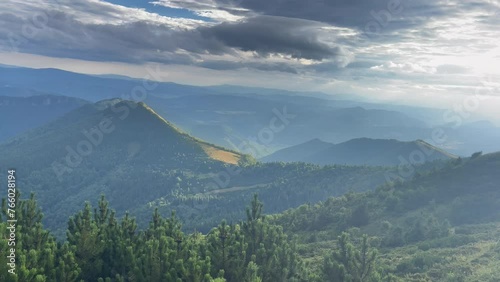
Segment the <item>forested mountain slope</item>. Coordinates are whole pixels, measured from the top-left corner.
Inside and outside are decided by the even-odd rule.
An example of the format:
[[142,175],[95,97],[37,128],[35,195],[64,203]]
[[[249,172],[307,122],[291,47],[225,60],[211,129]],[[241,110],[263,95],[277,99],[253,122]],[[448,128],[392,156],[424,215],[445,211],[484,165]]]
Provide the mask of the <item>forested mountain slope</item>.
[[[223,149],[194,138],[182,132],[164,120],[144,104],[117,100],[110,100],[84,106],[47,125],[30,131],[0,146],[2,164],[17,169],[25,190],[36,192],[48,216],[49,226],[61,226],[70,212],[74,212],[76,207],[83,201],[94,198],[96,194],[105,193],[112,197],[119,210],[123,211],[148,202],[165,193],[175,185],[176,173],[181,170],[194,170],[201,174],[208,172],[211,165],[222,168],[225,163],[237,164],[242,154]],[[157,178],[163,178],[161,185]]]
[[[16,225],[24,231],[19,237],[16,252],[20,257],[15,276],[7,275],[9,265],[5,257],[0,258],[0,278],[6,281],[28,281],[32,279],[51,281],[154,281],[269,282],[280,281],[307,282],[334,281],[406,282],[497,281],[500,262],[499,228],[500,212],[492,203],[499,200],[497,171],[500,164],[500,153],[481,156],[477,154],[466,160],[460,159],[439,170],[416,176],[412,182],[385,185],[375,191],[358,194],[350,193],[313,206],[305,205],[278,215],[264,215],[264,207],[256,195],[246,210],[246,219],[227,224],[224,220],[205,235],[198,232],[184,233],[175,215],[165,218],[155,209],[146,229],[138,229],[137,221],[128,214],[120,220],[102,196],[95,209],[88,203],[68,220],[66,242],[56,243],[55,238],[43,228],[39,211],[34,198],[22,201],[17,198]],[[466,199],[476,195],[477,205],[486,203],[483,213],[472,213],[472,209],[456,198]],[[2,237],[8,236],[9,229],[5,219],[10,216],[4,199],[0,224]],[[470,218],[445,219],[452,213],[459,210],[470,213]],[[9,252],[6,240],[1,240],[0,248],[4,252]],[[466,186],[478,184],[476,191],[467,191]],[[439,189],[432,186],[441,183]],[[474,220],[474,224],[468,224],[468,220]]]
[[349,193],[341,197],[332,198],[318,205],[305,205],[276,216],[273,222],[282,225],[288,233],[300,234],[302,243],[301,252],[320,268],[322,255],[327,254],[341,232],[345,231],[355,236],[365,233],[376,237],[375,241],[380,247],[382,262],[389,271],[404,279],[401,281],[497,281],[499,274],[500,256],[498,242],[500,223],[500,153],[489,154],[481,156],[479,153],[468,159],[458,159],[449,163],[448,167],[423,174],[417,174],[413,180],[405,183],[394,183],[382,186],[375,191],[359,194]]
[[113,99],[83,106],[51,123],[23,134],[0,146],[1,161],[5,166],[18,169],[20,188],[24,193],[35,192],[46,215],[44,223],[61,237],[66,220],[84,201],[96,199],[96,195],[104,193],[120,216],[129,211],[143,220],[147,218],[156,206],[164,215],[176,210],[185,223],[185,228],[207,231],[223,218],[233,221],[243,219],[244,211],[240,208],[247,204],[254,193],[259,193],[271,213],[279,212],[309,202],[314,203],[350,190],[355,191],[371,190],[386,181],[386,173],[395,169],[379,167],[316,166],[307,164],[257,163],[250,157],[205,142],[186,134],[159,116],[145,104]]

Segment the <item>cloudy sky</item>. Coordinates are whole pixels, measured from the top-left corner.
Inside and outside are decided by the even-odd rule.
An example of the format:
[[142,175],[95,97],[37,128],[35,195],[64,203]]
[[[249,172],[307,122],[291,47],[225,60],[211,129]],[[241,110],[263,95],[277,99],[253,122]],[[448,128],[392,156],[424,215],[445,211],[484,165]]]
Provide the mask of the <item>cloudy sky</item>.
[[165,73],[164,80],[196,85],[232,84],[362,95],[369,98],[440,106],[466,102],[466,97],[480,94],[484,99],[480,110],[498,116],[500,105],[500,0],[467,1],[461,0],[184,0],[108,0],[2,0],[0,4],[0,63],[33,67],[53,67],[86,73],[108,73],[144,77],[146,65],[159,64]]

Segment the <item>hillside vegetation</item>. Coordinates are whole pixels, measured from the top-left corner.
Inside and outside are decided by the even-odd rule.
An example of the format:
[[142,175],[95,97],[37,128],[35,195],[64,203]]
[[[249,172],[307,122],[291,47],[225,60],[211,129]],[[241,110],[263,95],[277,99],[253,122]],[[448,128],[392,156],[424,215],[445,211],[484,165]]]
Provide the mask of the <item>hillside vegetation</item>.
[[[233,223],[221,222],[204,235],[198,232],[184,233],[175,213],[165,219],[156,208],[146,229],[139,229],[136,220],[128,214],[119,219],[103,196],[94,208],[88,203],[68,220],[65,242],[59,244],[41,223],[42,215],[33,196],[27,200],[16,198],[18,227],[22,230],[16,244],[18,258],[16,276],[8,274],[7,257],[0,258],[0,280],[5,281],[143,281],[271,282],[278,281],[399,282],[498,281],[500,261],[500,212],[496,206],[500,198],[498,170],[500,166],[500,153],[456,161],[445,168],[416,177],[413,181],[382,186],[375,191],[356,194],[352,193],[314,205],[305,205],[277,215],[264,215],[264,206],[255,195],[246,210],[246,219]],[[0,219],[0,235],[7,236],[7,223],[3,221],[9,216],[4,199]],[[1,240],[0,245],[3,254],[8,252],[7,240]],[[484,206],[481,212],[474,209],[479,205]],[[475,184],[473,191],[467,188]]]
[[413,180],[405,183],[394,183],[382,186],[375,191],[360,194],[350,193],[338,198],[331,198],[322,203],[314,205],[304,205],[274,217],[273,222],[283,226],[286,232],[299,235],[302,244],[299,248],[302,255],[315,264],[317,269],[322,269],[323,256],[331,251],[331,247],[342,232],[347,232],[353,236],[364,234],[374,237],[380,251],[380,262],[389,272],[406,281],[499,281],[500,249],[498,243],[500,223],[500,153],[481,156],[477,153],[471,159],[458,159],[450,163],[448,167],[416,176]]
[[177,209],[180,218],[185,222],[185,229],[207,231],[224,218],[234,222],[245,217],[241,207],[247,204],[254,193],[259,193],[270,212],[275,213],[309,202],[313,203],[350,191],[362,191],[371,190],[386,181],[386,173],[395,169],[380,167],[317,166],[303,163],[287,164],[279,163],[263,164],[257,163],[251,157],[213,145],[188,135],[161,117],[145,104],[113,99],[83,106],[51,123],[23,134],[0,146],[0,155],[3,163],[18,169],[19,181],[25,193],[35,192],[46,216],[44,223],[61,239],[67,217],[75,212],[82,203],[102,193],[107,195],[120,217],[127,211],[139,216],[141,225],[157,206],[164,216]]

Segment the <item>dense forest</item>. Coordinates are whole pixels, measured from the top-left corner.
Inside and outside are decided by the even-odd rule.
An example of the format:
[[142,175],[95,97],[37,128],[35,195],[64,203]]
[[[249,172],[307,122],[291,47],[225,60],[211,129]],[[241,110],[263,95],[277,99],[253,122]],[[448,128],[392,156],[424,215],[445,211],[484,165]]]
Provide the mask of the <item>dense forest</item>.
[[[0,257],[0,281],[187,281],[230,281],[269,282],[280,281],[383,282],[462,282],[497,282],[500,275],[500,221],[498,179],[500,164],[500,153],[483,155],[479,152],[468,158],[450,161],[445,167],[418,173],[412,180],[404,182],[398,181],[379,186],[376,190],[359,193],[350,192],[316,204],[307,204],[278,214],[264,215],[264,205],[255,193],[247,208],[239,207],[246,212],[246,219],[232,222],[222,221],[207,232],[184,232],[181,220],[173,213],[165,219],[157,208],[153,211],[147,227],[141,229],[132,215],[117,216],[103,195],[94,207],[89,203],[69,219],[64,240],[56,239],[42,224],[42,214],[33,194],[29,199],[21,199],[16,194],[16,246],[11,246],[8,240],[0,241],[2,254],[9,254],[15,249],[15,275],[9,274],[9,256]],[[0,232],[1,238],[9,238],[7,201],[3,199]]]
[[404,281],[441,281],[445,282],[466,281],[499,281],[500,273],[500,192],[499,187],[500,153],[483,155],[479,151],[469,158],[459,159],[449,162],[447,167],[418,174],[410,181],[388,183],[379,187],[374,191],[362,193],[347,193],[340,197],[332,198],[317,204],[307,204],[270,217],[270,222],[283,226],[286,233],[297,235],[299,243],[298,249],[301,256],[317,271],[324,267],[324,258],[338,241],[338,237],[345,232],[353,238],[359,238],[366,233],[373,239],[371,244],[379,250],[378,262],[387,272]]
[[[483,155],[479,151],[470,157],[430,162],[413,168],[413,175],[405,180],[398,176],[401,167],[380,167],[335,165],[323,166],[304,163],[260,163],[241,154],[237,164],[222,162],[211,157],[203,148],[209,147],[225,154],[236,154],[197,140],[171,126],[144,105],[117,103],[135,108],[128,122],[115,121],[116,131],[59,181],[51,166],[54,160],[64,160],[64,151],[55,150],[69,144],[79,144],[78,132],[113,112],[96,109],[100,104],[85,107],[55,122],[22,135],[0,146],[8,162],[20,168],[18,187],[29,187],[34,193],[27,199],[16,198],[16,229],[12,230],[7,200],[3,200],[0,230],[2,256],[0,260],[0,281],[187,281],[264,281],[312,281],[367,282],[390,281],[428,282],[477,281],[496,282],[500,276],[500,232],[499,189],[500,153]],[[129,144],[135,135],[130,132],[143,132],[147,138]],[[54,145],[40,151],[41,143]],[[147,121],[149,128],[144,130],[142,124]],[[15,233],[15,247],[11,239]]]

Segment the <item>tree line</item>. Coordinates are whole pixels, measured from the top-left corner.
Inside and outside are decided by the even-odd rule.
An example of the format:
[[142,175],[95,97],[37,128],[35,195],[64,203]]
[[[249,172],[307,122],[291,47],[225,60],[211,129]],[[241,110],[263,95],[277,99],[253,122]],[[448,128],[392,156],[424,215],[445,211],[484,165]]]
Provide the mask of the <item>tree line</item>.
[[[247,219],[232,225],[224,221],[205,235],[195,231],[190,234],[183,233],[181,223],[173,212],[170,217],[163,217],[155,210],[147,228],[138,231],[136,220],[128,214],[118,219],[105,198],[101,197],[95,209],[88,203],[76,214],[69,218],[65,242],[58,241],[42,224],[42,214],[33,193],[29,199],[19,200],[16,209],[17,228],[16,239],[16,275],[8,274],[8,257],[0,256],[0,281],[10,282],[49,281],[81,281],[116,282],[127,281],[200,282],[327,281],[373,281],[375,271],[376,252],[370,248],[366,236],[359,250],[350,243],[346,233],[340,237],[338,248],[325,258],[324,266],[319,273],[314,273],[299,255],[296,241],[285,234],[282,227],[271,223],[263,213],[263,205],[256,194],[246,211]],[[2,202],[2,215],[0,219],[0,248],[5,255],[10,248],[6,239],[7,232],[7,208],[5,198]]]

